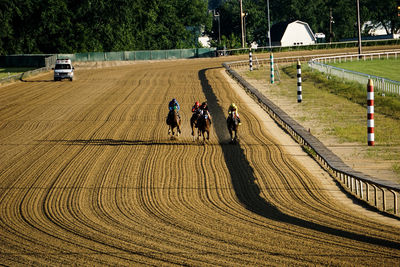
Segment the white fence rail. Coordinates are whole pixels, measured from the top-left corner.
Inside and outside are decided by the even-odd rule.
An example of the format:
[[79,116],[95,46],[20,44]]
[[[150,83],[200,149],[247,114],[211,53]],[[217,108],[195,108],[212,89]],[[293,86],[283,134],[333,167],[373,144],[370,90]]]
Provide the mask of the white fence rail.
[[400,56],[400,51],[395,51],[393,52],[376,53],[364,54],[359,55],[357,54],[336,56],[315,58],[311,59],[308,63],[310,67],[331,76],[332,75],[344,79],[358,82],[362,84],[367,84],[369,78],[374,81],[374,88],[379,91],[396,94],[400,94],[400,82],[393,80],[377,76],[372,75],[349,70],[329,65],[329,63],[336,63],[356,61],[360,61],[387,59],[398,59]]

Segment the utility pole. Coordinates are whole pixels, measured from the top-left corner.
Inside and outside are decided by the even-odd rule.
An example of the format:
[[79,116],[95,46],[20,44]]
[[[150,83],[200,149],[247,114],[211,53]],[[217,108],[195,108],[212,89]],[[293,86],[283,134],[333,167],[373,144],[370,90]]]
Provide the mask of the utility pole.
[[274,69],[273,56],[271,44],[271,40],[270,23],[270,15],[269,4],[269,0],[267,0],[267,4],[268,22],[268,37],[269,41],[270,59],[270,81],[272,85],[274,82]]
[[241,29],[241,34],[242,44],[242,48],[244,48],[244,31],[243,18],[243,14],[244,16],[243,11],[242,0],[238,0],[240,1],[240,13]]
[[218,42],[219,46],[221,44],[220,29],[220,16],[219,12],[215,12],[215,9],[214,11],[214,18],[215,16],[218,20]]
[[330,27],[330,33],[329,37],[330,39],[329,40],[331,44],[332,40],[332,8],[330,8],[330,16],[329,14],[330,20],[330,25],[329,23]]
[[268,31],[269,47],[271,53],[272,51],[271,44],[271,40],[270,25],[270,15],[269,4],[269,0],[267,0],[267,11],[268,15],[267,13],[268,19]]
[[358,52],[360,56],[362,52],[362,50],[361,45],[362,47],[361,40],[361,32],[360,17],[360,13],[359,0],[356,1],[357,5],[357,17],[358,33]]

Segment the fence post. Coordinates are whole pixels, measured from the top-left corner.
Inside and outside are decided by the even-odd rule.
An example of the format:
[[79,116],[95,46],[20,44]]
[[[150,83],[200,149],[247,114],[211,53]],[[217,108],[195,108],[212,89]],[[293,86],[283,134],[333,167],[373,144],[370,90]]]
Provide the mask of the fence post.
[[301,75],[301,65],[300,60],[298,60],[297,65],[297,102],[300,103],[302,102],[302,87],[301,82],[302,84]]
[[368,146],[374,146],[374,94],[372,78],[368,80],[367,91],[367,117],[368,137]]
[[253,62],[252,56],[252,52],[250,47],[249,52],[249,63],[250,71],[254,70],[253,69],[253,67],[252,60]]

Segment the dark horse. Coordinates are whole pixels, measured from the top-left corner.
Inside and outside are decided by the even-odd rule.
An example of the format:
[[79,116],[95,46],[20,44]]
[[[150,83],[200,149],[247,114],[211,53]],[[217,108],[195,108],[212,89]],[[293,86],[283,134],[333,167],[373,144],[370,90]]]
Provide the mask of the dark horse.
[[198,136],[198,140],[200,136],[203,135],[203,141],[205,141],[206,135],[205,137],[205,133],[207,133],[207,140],[209,140],[210,125],[210,120],[208,117],[208,115],[202,114],[204,115],[200,115],[197,120]]
[[172,132],[172,138],[175,134],[174,129],[177,128],[177,136],[178,134],[178,137],[181,132],[180,126],[181,124],[181,120],[178,116],[177,110],[176,109],[172,109],[168,114],[166,122],[169,127],[168,134],[171,134]]
[[193,140],[194,142],[195,136],[194,134],[195,128],[197,128],[197,121],[200,115],[198,112],[194,112],[190,120],[190,123],[192,131]]
[[[239,124],[239,120],[236,115],[236,112],[234,111],[230,113],[227,119],[227,125],[230,135],[231,139],[231,143],[233,143],[237,141],[238,139],[237,131],[238,131]],[[233,137],[233,132],[235,133],[234,138]]]

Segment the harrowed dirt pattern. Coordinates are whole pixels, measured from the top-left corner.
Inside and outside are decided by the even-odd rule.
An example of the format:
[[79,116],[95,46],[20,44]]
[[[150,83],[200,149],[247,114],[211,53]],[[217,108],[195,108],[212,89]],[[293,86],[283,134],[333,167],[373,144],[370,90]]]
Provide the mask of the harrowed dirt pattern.
[[[221,63],[225,58],[138,63],[101,68],[76,68],[76,81],[52,82],[52,74],[48,73],[0,88],[0,265],[192,265],[196,266],[327,265],[400,265],[400,223],[395,220],[377,219],[346,204],[349,200],[338,201],[337,195],[342,193],[312,161],[308,161],[294,143],[282,141],[268,125],[270,118],[256,108],[254,101],[241,94],[224,72]],[[210,141],[205,144],[193,142],[190,133],[190,108],[196,100],[208,102],[213,120]],[[168,101],[175,97],[180,102],[183,121],[182,135],[176,140],[170,140],[165,122]],[[230,145],[225,122],[228,107],[231,102],[237,103],[243,124],[239,130],[240,140],[239,145]]]

